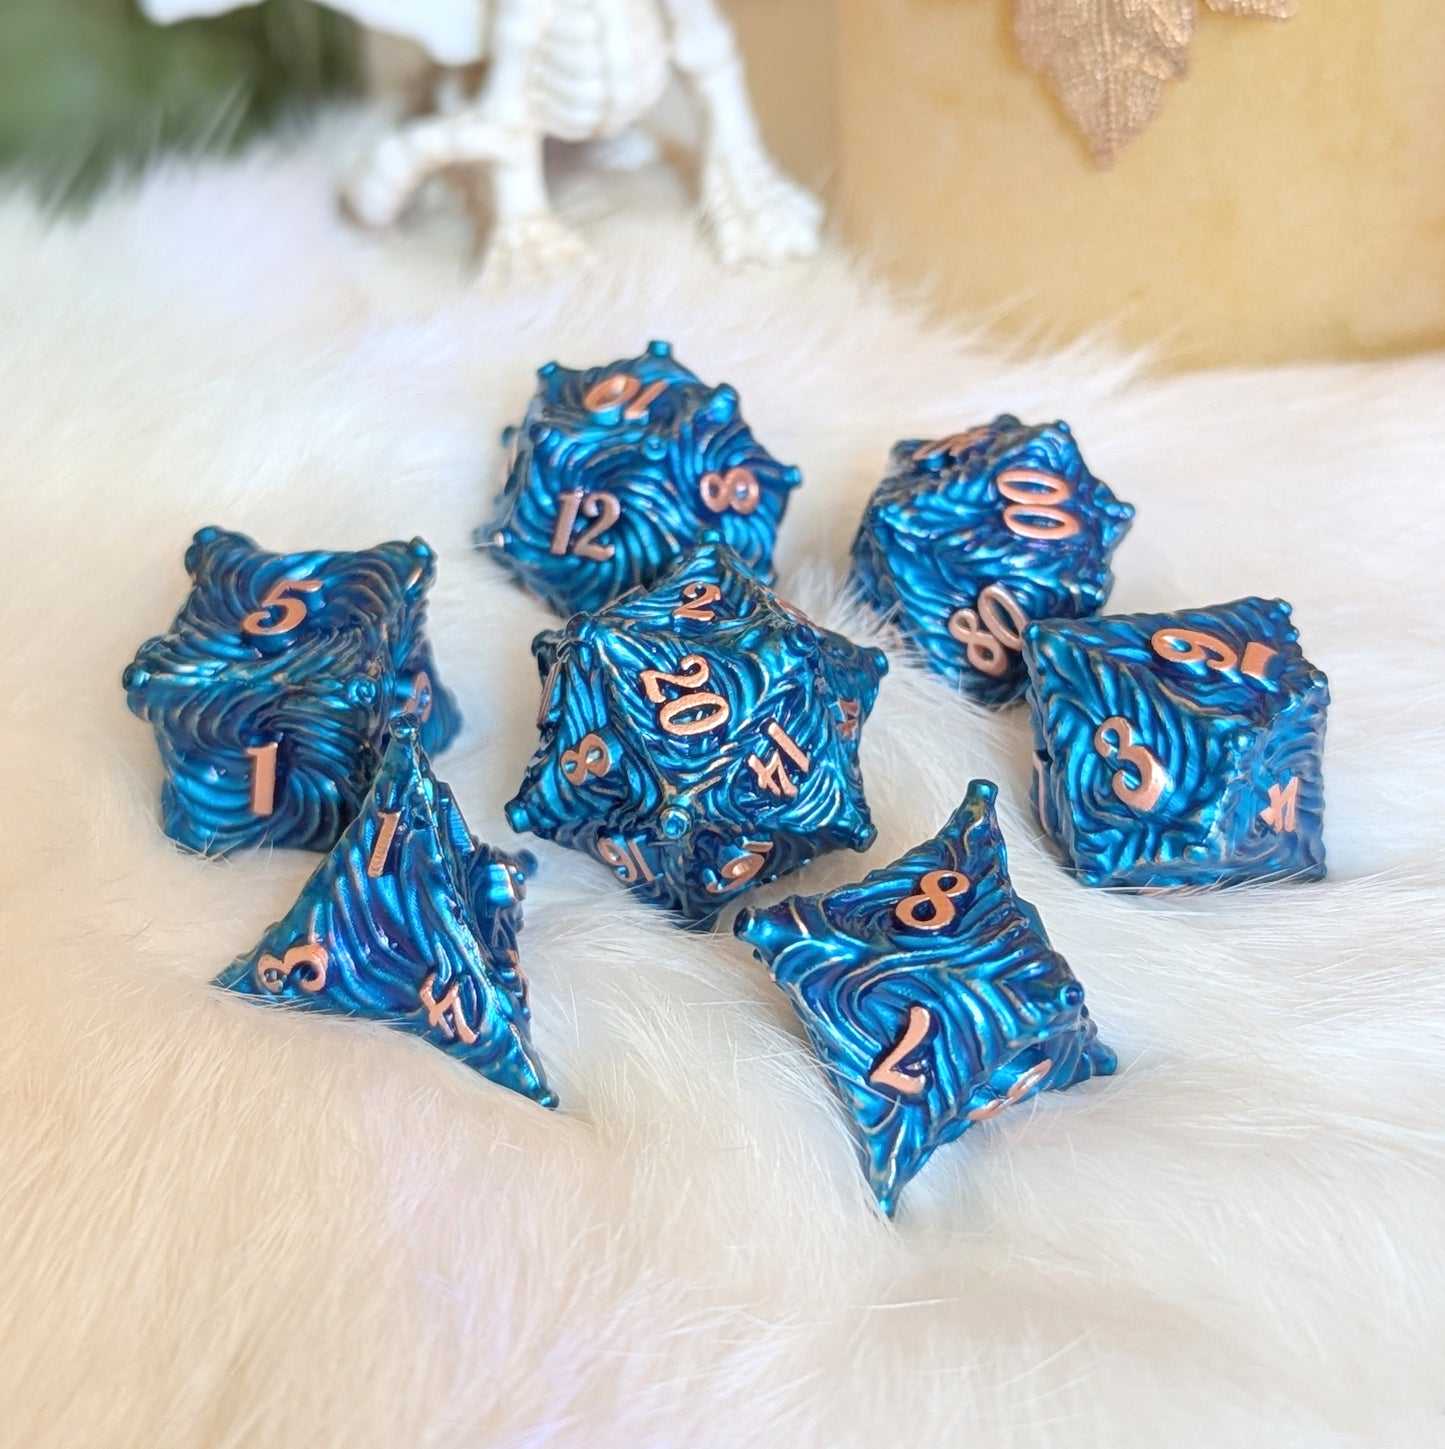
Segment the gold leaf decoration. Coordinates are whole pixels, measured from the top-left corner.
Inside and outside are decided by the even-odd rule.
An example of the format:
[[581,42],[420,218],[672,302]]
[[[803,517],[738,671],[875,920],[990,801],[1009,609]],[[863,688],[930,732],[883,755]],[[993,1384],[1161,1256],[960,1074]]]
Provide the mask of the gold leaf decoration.
[[[1014,29],[1024,63],[1046,75],[1070,117],[1083,133],[1099,166],[1111,165],[1121,147],[1152,121],[1161,106],[1166,82],[1184,77],[1196,19],[1195,0],[1015,0]],[[1232,15],[1284,19],[1294,12],[1294,0],[1206,0],[1212,10]]]

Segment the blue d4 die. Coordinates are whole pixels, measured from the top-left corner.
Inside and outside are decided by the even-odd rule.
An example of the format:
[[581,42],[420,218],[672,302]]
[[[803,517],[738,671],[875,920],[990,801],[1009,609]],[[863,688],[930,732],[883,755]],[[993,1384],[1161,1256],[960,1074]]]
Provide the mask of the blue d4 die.
[[262,844],[328,850],[355,814],[378,767],[389,719],[408,709],[419,713],[425,747],[439,752],[461,727],[456,704],[440,683],[425,634],[425,596],[435,573],[435,557],[424,541],[392,542],[361,552],[265,553],[245,536],[209,527],[199,530],[185,557],[193,589],[167,634],[145,641],[122,677],[130,709],[153,726],[166,775],[162,788],[162,819],[165,832],[188,849],[216,853]]
[[307,882],[292,908],[215,980],[217,985],[270,1003],[372,1019],[416,1033],[492,1080],[550,1107],[557,1105],[531,1043],[528,1006],[516,950],[526,880],[536,863],[526,852],[514,857],[480,843],[471,835],[449,787],[435,779],[421,746],[419,720],[407,714],[393,723],[385,756],[359,813]]
[[709,530],[719,534],[749,571],[768,582],[776,532],[800,470],[777,462],[758,442],[741,417],[735,389],[706,385],[673,357],[669,343],[654,341],[643,355],[599,368],[572,370],[551,362],[540,369],[538,388],[521,426],[503,434],[508,450],[505,481],[493,520],[475,532],[477,547],[490,550],[521,582],[564,618],[576,611],[595,612],[630,587],[653,583]]
[[544,681],[539,719],[540,745],[507,812],[513,826],[592,854],[645,899],[703,923],[742,892],[837,848],[865,849],[874,839],[858,761],[859,732],[873,705],[887,658],[809,622],[750,575],[730,549],[713,537],[649,589],[636,589],[594,616],[575,615],[563,630],[540,633],[532,643]]
[[1029,427],[1007,414],[986,425],[936,441],[905,440],[893,446],[888,472],[870,499],[853,546],[853,581],[863,599],[894,618],[901,633],[919,649],[930,666],[978,701],[997,706],[1019,697],[1026,674],[1020,656],[1022,630],[1030,619],[1089,616],[1104,605],[1112,586],[1110,557],[1135,513],[1088,470],[1066,422]]
[[736,935],[754,947],[794,1006],[829,1079],[850,1113],[868,1180],[881,1210],[892,1215],[903,1187],[940,1147],[1040,1089],[1061,1089],[1116,1068],[1115,1054],[1101,1042],[1084,1003],[1084,991],[1061,956],[1052,949],[1035,909],[1014,894],[993,806],[997,786],[974,780],[965,799],[936,837],[858,883],[815,896],[794,896],[768,908],[742,910],[735,923]]
[[1316,880],[1325,874],[1321,760],[1329,696],[1326,676],[1305,658],[1284,601],[1249,598],[1211,608],[1030,624],[1023,633],[1035,751],[1035,803],[1042,824],[1084,884],[1153,887],[1224,884],[1269,877]]

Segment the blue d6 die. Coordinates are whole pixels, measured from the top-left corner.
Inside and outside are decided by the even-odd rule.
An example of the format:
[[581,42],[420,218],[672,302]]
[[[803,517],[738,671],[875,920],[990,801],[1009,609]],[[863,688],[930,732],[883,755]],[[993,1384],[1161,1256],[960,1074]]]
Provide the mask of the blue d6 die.
[[596,856],[645,899],[705,922],[744,891],[842,846],[864,850],[874,838],[858,762],[858,734],[873,705],[887,658],[807,621],[749,574],[727,546],[710,539],[649,589],[637,589],[594,616],[575,615],[564,630],[540,633],[532,644],[544,680],[539,721],[541,743],[507,812],[512,825]]
[[1064,959],[1053,951],[1034,907],[1014,894],[993,806],[997,786],[974,780],[963,803],[934,838],[857,883],[816,896],[793,896],[773,906],[741,911],[733,929],[765,961],[797,1012],[827,1074],[851,1116],[865,1169],[879,1206],[891,1215],[902,1188],[939,1147],[1040,1089],[1061,1089],[1116,1068],[1115,1054],[1099,1041],[1080,986]]
[[509,448],[505,483],[492,521],[475,532],[477,547],[490,550],[519,580],[558,613],[595,612],[630,587],[655,581],[708,531],[717,532],[751,573],[770,581],[774,541],[791,489],[801,480],[799,469],[781,464],[759,445],[739,414],[737,392],[725,385],[711,388],[675,360],[667,343],[655,342],[639,357],[579,372],[551,362],[539,370],[539,385],[522,425],[502,435]]
[[1044,828],[1085,884],[1148,887],[1222,884],[1267,877],[1320,878],[1324,875],[1321,760],[1329,694],[1326,677],[1303,656],[1284,601],[1249,598],[1211,608],[1030,624],[1023,633],[1035,751],[1035,803]]
[[123,678],[130,709],[153,726],[167,777],[162,787],[162,822],[167,835],[191,849],[215,853],[264,844],[326,851],[353,818],[378,767],[389,719],[409,709],[418,712],[425,748],[439,752],[461,727],[455,701],[440,684],[424,630],[426,593],[436,572],[432,550],[421,540],[390,542],[362,552],[265,553],[243,535],[208,526],[197,533],[184,561],[194,583],[169,632],[144,642]]
[[1109,559],[1135,512],[1088,471],[1066,422],[1028,427],[1011,415],[1001,415],[989,424],[936,441],[903,440],[892,448],[888,473],[870,499],[853,546],[853,580],[861,596],[879,610],[893,615],[901,632],[921,651],[929,665],[975,699],[990,705],[1004,704],[1022,694],[1026,674],[1019,654],[1023,627],[1031,619],[1086,616],[1102,608],[1112,587]]

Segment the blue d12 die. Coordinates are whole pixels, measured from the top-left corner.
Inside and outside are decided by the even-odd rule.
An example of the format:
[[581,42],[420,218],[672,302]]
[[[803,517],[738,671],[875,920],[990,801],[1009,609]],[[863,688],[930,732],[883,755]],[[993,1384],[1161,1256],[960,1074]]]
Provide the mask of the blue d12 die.
[[1135,513],[1088,470],[1066,422],[1027,427],[1008,414],[990,423],[937,441],[904,440],[892,448],[888,473],[870,499],[853,546],[853,581],[862,598],[895,618],[901,633],[921,651],[928,664],[972,697],[991,706],[1006,703],[1022,694],[1026,675],[1020,656],[1022,629],[1030,619],[1086,616],[1102,608],[1112,587],[1110,557]]
[[1023,633],[1035,751],[1035,801],[1041,822],[1081,880],[1090,885],[1157,887],[1223,884],[1268,877],[1319,878],[1324,875],[1321,760],[1329,696],[1326,676],[1305,658],[1284,601],[1249,598],[1211,608],[1030,624]]
[[544,680],[539,718],[540,745],[507,812],[513,826],[592,854],[643,897],[695,921],[709,921],[741,891],[799,867],[822,852],[844,847],[864,850],[876,836],[865,801],[858,759],[859,732],[874,703],[887,658],[808,621],[751,576],[728,547],[712,537],[649,589],[635,590],[594,616],[574,616],[564,630],[540,633],[532,644]]
[[630,587],[654,582],[708,531],[717,532],[751,572],[768,582],[777,529],[800,471],[775,460],[757,441],[739,414],[737,392],[725,385],[711,388],[675,360],[667,343],[655,342],[639,357],[579,372],[551,362],[539,370],[539,386],[520,428],[506,430],[507,474],[494,519],[475,533],[477,547],[490,550],[521,582],[563,617],[577,611],[595,612]]
[[165,833],[192,850],[217,853],[260,844],[328,850],[359,807],[379,762],[388,720],[407,709],[419,712],[425,745],[436,752],[452,741],[461,724],[453,697],[441,686],[425,634],[425,597],[435,573],[435,557],[424,541],[392,542],[361,552],[266,553],[241,534],[202,528],[185,555],[192,591],[168,632],[145,642],[122,677],[130,709],[153,726],[166,774],[161,796]]
[[292,909],[216,979],[216,985],[274,1003],[378,1020],[418,1034],[489,1078],[548,1107],[557,1105],[531,1044],[527,1001],[516,950],[526,878],[536,867],[528,852],[511,857],[472,838],[448,785],[437,781],[421,748],[419,720],[408,714],[393,722],[385,757],[360,812],[304,886]]
[[1039,1089],[1061,1089],[1116,1068],[1115,1054],[1101,1042],[1084,1003],[1084,991],[1061,956],[1052,949],[1034,907],[1015,896],[1008,874],[1006,849],[994,815],[995,784],[974,780],[965,799],[936,837],[854,885],[740,912],[733,929],[768,965],[797,1012],[830,1081],[850,1113],[869,1183],[882,1210],[892,1215],[903,1187],[940,1147]]

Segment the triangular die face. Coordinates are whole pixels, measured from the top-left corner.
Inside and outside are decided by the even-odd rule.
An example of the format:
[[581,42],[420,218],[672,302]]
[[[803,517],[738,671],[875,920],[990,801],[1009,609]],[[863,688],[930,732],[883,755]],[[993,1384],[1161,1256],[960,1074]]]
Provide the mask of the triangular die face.
[[449,789],[435,780],[419,744],[416,718],[407,715],[393,726],[392,738],[365,807],[308,880],[291,910],[266,932],[259,944],[217,977],[217,985],[277,1002],[375,1019],[416,1032],[498,1083],[549,1106],[556,1104],[531,1046],[525,998],[513,951],[496,958],[494,941],[515,941],[515,924],[510,918],[499,933],[479,884],[476,854],[485,851],[485,866],[524,866],[485,847],[475,847]]

